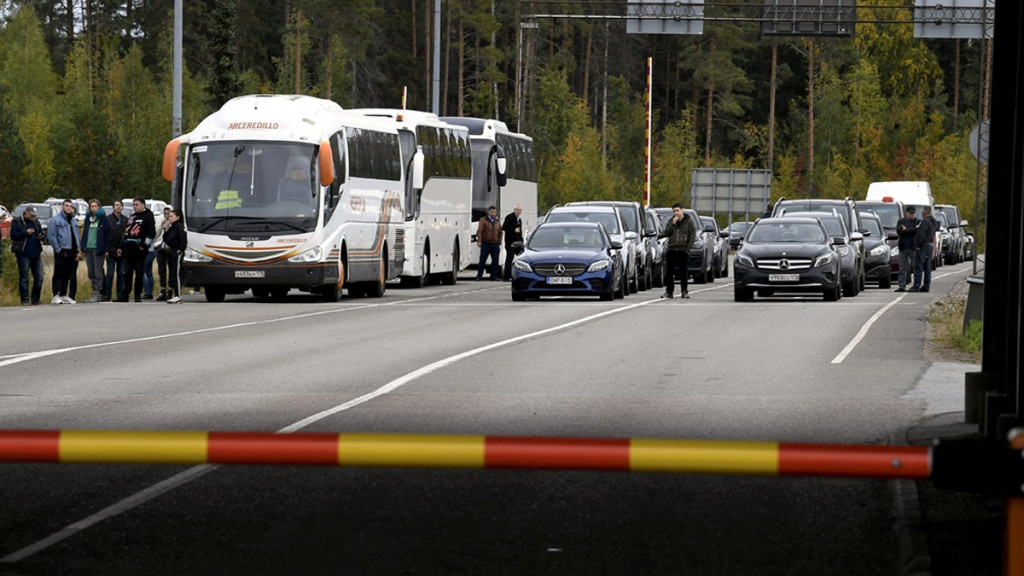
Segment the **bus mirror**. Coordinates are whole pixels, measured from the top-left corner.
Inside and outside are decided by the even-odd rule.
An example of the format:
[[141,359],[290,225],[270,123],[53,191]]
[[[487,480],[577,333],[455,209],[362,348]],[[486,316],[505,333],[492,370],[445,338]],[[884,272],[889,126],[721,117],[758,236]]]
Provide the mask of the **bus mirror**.
[[424,155],[422,151],[422,146],[417,146],[417,149],[414,155],[412,163],[412,172],[411,176],[413,189],[422,189],[424,185]]
[[333,158],[332,150],[329,141],[325,140],[321,142],[318,159],[320,175],[320,182],[321,186],[329,186],[334,182],[335,178]]
[[180,137],[171,140],[165,147],[162,168],[162,177],[168,182],[173,182],[175,178],[175,172],[178,162],[180,145],[183,143],[184,139]]
[[495,146],[496,184],[497,182],[498,187],[504,187],[507,182],[506,170],[507,166],[507,159],[501,146]]

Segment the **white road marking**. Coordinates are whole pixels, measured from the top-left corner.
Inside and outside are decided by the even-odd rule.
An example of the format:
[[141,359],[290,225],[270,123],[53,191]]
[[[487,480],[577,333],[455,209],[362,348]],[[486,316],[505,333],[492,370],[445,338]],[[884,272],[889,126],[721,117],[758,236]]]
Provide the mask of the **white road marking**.
[[866,335],[871,326],[889,309],[905,298],[905,293],[889,303],[879,310],[863,325],[861,329],[853,339],[831,362],[831,364],[839,364],[846,358]]
[[[419,378],[464,359],[498,348],[567,329],[608,316],[659,302],[656,298],[608,310],[566,323],[483,346],[440,360],[406,374],[371,392],[298,421],[281,429],[277,433],[285,434],[298,431],[330,416],[349,409],[391,392]],[[127,511],[163,494],[217,469],[219,465],[203,464],[195,466],[128,497],[43,539],[1,558],[0,563],[10,563],[17,562],[66,539],[98,523]],[[114,343],[102,343],[28,354],[0,363],[0,367],[12,363],[63,352],[133,342],[173,337],[301,318],[340,311],[332,310],[288,317],[166,335],[141,338]],[[382,306],[387,304],[376,304],[370,306]]]

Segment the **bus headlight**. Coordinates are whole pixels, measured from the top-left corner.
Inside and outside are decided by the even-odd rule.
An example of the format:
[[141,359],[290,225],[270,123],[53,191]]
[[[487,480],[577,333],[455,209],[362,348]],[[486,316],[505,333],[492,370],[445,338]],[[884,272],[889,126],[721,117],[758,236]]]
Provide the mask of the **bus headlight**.
[[322,261],[323,251],[322,247],[318,246],[294,256],[288,259],[288,262],[295,263],[312,263]]
[[184,253],[183,259],[185,262],[204,263],[212,262],[212,258],[192,248],[187,248]]

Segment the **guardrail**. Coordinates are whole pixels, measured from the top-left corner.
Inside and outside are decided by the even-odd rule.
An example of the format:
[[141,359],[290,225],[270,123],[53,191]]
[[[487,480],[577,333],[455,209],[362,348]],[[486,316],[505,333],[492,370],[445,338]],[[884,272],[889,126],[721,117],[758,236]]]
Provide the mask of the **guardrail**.
[[1007,497],[1006,576],[1024,576],[1024,499],[1024,429],[1014,429],[1007,443],[968,440],[938,441],[933,446],[896,446],[694,440],[432,435],[272,433],[184,431],[14,430],[0,430],[0,462],[200,464],[550,469],[709,474],[850,477],[885,479],[931,480],[940,488],[1002,494]]

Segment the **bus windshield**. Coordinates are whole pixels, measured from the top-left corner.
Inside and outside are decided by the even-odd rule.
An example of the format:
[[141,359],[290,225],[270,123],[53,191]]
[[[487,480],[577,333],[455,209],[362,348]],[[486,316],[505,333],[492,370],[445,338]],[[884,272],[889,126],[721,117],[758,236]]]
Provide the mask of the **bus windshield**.
[[299,143],[252,141],[230,141],[194,145],[190,150],[185,181],[185,218],[190,230],[198,232],[230,234],[240,233],[295,234],[315,231],[318,223],[321,193],[317,180],[317,146]]

